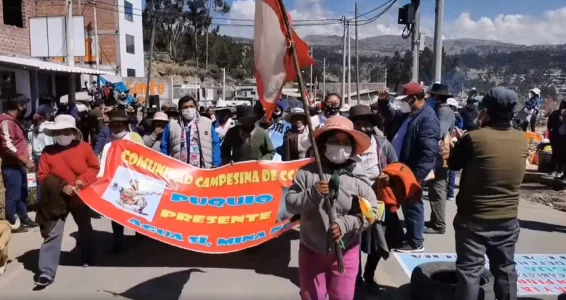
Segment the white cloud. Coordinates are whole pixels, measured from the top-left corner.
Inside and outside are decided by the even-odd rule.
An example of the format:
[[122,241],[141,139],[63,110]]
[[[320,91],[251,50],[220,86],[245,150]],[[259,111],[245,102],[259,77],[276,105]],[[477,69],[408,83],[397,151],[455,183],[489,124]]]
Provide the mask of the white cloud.
[[[530,45],[537,44],[561,44],[566,43],[566,31],[563,26],[566,22],[566,6],[558,9],[546,11],[542,16],[524,15],[499,15],[494,18],[480,17],[474,20],[470,13],[461,13],[457,19],[445,21],[443,39],[466,38],[486,39],[513,43]],[[312,20],[335,19],[341,18],[335,12],[325,9],[323,0],[297,0],[294,10],[290,11],[293,20]],[[360,38],[381,35],[398,35],[402,33],[403,27],[397,24],[396,16],[397,10],[393,9],[378,20],[368,25],[360,26],[359,31]],[[231,12],[225,17],[235,19],[245,19],[254,20],[255,0],[233,0]],[[300,36],[315,34],[322,35],[343,35],[343,28],[341,24],[311,26],[300,26],[294,27]],[[253,27],[221,26],[221,33],[228,35],[253,38]],[[421,25],[421,31],[428,36],[432,36],[434,29],[434,20],[423,19]],[[225,21],[221,23],[242,24],[253,24],[252,22],[230,21]],[[352,35],[354,31],[352,26]]]
[[559,44],[566,43],[566,31],[563,27],[566,22],[566,6],[555,10],[550,10],[546,12],[541,16],[517,15],[499,15],[492,19],[483,17],[473,21],[469,13],[463,13],[455,20],[447,24],[444,34],[449,38],[473,38],[495,40],[506,42],[529,45],[540,44]]

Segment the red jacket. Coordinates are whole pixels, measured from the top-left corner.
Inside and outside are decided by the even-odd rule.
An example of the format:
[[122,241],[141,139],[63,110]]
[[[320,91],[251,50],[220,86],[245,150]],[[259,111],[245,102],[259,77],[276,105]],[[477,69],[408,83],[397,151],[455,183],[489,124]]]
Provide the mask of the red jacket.
[[384,184],[378,180],[375,185],[376,189],[376,193],[378,200],[382,201],[394,212],[396,212],[399,206],[408,203],[413,203],[420,200],[422,196],[422,189],[410,168],[402,163],[391,163],[382,171],[389,176],[389,184]]
[[31,159],[30,152],[28,146],[28,142],[24,133],[24,129],[21,123],[12,115],[5,113],[0,116],[0,156],[3,165],[14,166],[22,166],[21,159]]

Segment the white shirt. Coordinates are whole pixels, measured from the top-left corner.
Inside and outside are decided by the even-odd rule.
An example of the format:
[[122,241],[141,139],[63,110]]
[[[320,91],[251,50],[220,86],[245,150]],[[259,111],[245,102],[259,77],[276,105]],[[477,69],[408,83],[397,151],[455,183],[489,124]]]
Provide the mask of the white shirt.
[[44,130],[46,126],[54,124],[53,122],[45,121],[39,125],[38,134],[34,130],[33,124],[28,134],[28,139],[31,141],[32,155],[39,156],[43,150],[46,146],[54,144],[53,138],[48,136],[44,134]]
[[364,170],[365,170],[366,174],[372,183],[377,179],[381,172],[378,159],[377,152],[377,141],[373,135],[371,137],[371,146],[368,151],[359,155],[360,163]]

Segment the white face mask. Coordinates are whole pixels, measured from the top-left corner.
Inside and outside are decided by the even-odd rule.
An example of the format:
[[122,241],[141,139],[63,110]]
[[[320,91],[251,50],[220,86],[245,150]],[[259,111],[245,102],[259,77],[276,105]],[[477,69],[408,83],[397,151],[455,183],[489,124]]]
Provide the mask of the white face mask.
[[196,114],[196,108],[187,108],[182,110],[182,115],[185,121],[191,121],[195,118]]
[[343,163],[351,157],[352,153],[352,146],[348,146],[336,145],[327,144],[326,147],[325,155],[328,160],[333,163],[337,164],[341,164]]
[[125,137],[128,132],[125,130],[117,134],[113,133],[112,134],[115,139],[121,139]]
[[66,146],[70,144],[76,137],[75,135],[66,136],[64,135],[59,135],[61,136],[56,136],[54,137],[54,141],[58,144],[62,146]]

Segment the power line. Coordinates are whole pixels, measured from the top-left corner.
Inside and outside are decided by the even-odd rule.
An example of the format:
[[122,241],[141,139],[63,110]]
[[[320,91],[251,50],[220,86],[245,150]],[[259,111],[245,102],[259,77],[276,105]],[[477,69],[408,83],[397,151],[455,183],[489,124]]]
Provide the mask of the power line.
[[[349,19],[350,21],[358,19],[378,10],[382,8],[383,7],[387,6],[391,2],[396,2],[396,0],[388,0],[387,2],[365,13],[351,19]],[[365,21],[369,21],[367,20],[362,20]]]
[[367,25],[373,22],[382,16],[389,10],[390,10],[392,6],[396,3],[397,0],[391,0],[391,2],[383,11],[372,18],[371,18],[364,23],[358,23],[358,26],[362,26]]

